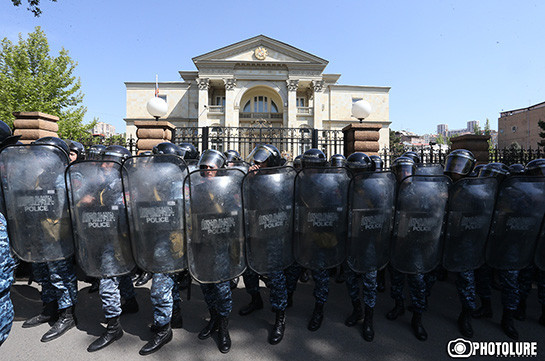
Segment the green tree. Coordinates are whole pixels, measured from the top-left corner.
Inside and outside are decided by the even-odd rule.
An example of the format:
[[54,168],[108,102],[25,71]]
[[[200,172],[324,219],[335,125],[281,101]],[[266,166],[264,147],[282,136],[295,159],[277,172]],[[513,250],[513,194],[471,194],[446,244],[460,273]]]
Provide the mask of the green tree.
[[390,129],[389,132],[389,148],[391,153],[396,154],[400,154],[402,153],[404,149],[402,144],[401,143],[401,139],[400,137],[396,135],[394,130]]
[[[27,0],[28,5],[27,10],[31,11],[34,15],[35,17],[39,17],[40,16],[42,12],[39,6],[40,4],[40,0]],[[22,4],[22,0],[11,0],[14,6],[19,6]],[[58,0],[51,0],[49,1],[55,2]]]
[[445,144],[445,140],[442,134],[439,134],[436,138],[436,143],[441,145],[444,144]]
[[484,135],[491,135],[490,123],[488,118],[486,118],[486,120],[484,130]]
[[51,55],[49,45],[45,34],[40,27],[36,27],[34,32],[28,34],[25,40],[20,33],[18,43],[14,44],[6,38],[1,41],[0,56],[0,118],[12,126],[14,118],[12,113],[18,111],[38,111],[54,115],[59,117],[59,137],[68,138],[85,130],[92,128],[93,124],[83,125],[82,121],[87,109],[82,105],[83,94],[80,90],[81,82],[74,74],[77,63],[68,56],[68,51],[63,48],[56,57]]
[[475,126],[474,130],[474,134],[477,135],[483,135],[483,133],[480,127],[481,126],[476,125],[478,126]]

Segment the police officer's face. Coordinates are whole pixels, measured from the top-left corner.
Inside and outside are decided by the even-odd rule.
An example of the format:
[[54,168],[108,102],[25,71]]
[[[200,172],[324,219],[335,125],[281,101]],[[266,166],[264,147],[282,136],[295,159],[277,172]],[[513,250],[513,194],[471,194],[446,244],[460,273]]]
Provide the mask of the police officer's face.
[[201,175],[205,177],[214,177],[216,172],[208,172],[205,170],[216,169],[216,167],[208,165],[201,164],[200,168],[202,171],[201,170]]
[[77,160],[77,153],[73,151],[70,151],[69,156],[70,163],[71,162],[73,162]]

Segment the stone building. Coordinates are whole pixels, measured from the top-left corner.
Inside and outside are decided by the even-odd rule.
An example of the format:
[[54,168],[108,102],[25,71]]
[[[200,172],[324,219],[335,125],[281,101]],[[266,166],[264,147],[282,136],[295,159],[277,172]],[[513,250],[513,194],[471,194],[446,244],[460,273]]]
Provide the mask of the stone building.
[[543,102],[529,107],[501,112],[498,121],[498,146],[500,149],[509,147],[514,142],[518,143],[521,147],[526,149],[531,148],[537,149],[539,143],[543,140],[538,134],[544,131],[538,125],[539,120],[545,121],[545,102]]
[[[372,105],[372,113],[365,121],[380,124],[380,148],[389,147],[389,87],[379,86],[345,85],[337,84],[341,74],[324,74],[328,61],[290,45],[265,36],[261,35],[192,58],[197,71],[179,71],[180,81],[158,83],[159,95],[168,103],[168,113],[160,120],[166,120],[178,127],[252,127],[265,124],[273,128],[312,128],[322,130],[340,130],[347,125],[359,121],[351,117],[352,103],[363,98]],[[126,112],[127,137],[136,137],[135,121],[152,120],[146,109],[147,102],[155,93],[155,82],[126,82],[127,107]]]

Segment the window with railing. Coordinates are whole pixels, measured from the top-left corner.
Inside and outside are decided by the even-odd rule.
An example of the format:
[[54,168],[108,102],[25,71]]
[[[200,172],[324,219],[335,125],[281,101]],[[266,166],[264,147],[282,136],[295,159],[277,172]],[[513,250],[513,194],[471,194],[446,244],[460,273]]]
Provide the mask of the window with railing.
[[253,98],[247,101],[242,110],[240,114],[240,118],[245,119],[257,119],[261,118],[266,119],[283,119],[283,114],[279,112],[279,109],[277,105],[273,100],[266,96],[254,96]]

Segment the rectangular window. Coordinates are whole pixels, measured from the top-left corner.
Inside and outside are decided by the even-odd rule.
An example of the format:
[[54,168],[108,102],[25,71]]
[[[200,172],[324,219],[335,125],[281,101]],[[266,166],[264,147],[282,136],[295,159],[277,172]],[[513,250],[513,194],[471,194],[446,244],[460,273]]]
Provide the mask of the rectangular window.
[[297,98],[296,99],[296,106],[299,107],[305,107],[305,98],[303,97],[299,97]]
[[225,106],[225,96],[216,96],[216,101],[215,105],[220,106]]

